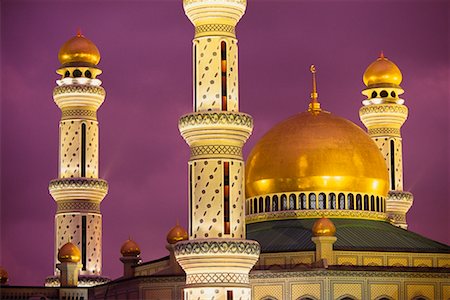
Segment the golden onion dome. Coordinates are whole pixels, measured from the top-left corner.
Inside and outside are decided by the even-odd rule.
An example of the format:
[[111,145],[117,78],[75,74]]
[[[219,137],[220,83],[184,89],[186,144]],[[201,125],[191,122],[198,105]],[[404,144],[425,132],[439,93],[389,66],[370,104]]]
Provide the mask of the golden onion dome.
[[382,155],[374,141],[359,126],[345,119],[323,111],[315,112],[311,111],[297,114],[276,125],[259,140],[252,150],[247,160],[246,173],[246,198],[274,193],[308,191],[358,192],[385,197],[388,191],[388,171]]
[[312,229],[313,236],[317,237],[318,236],[335,236],[336,230],[336,228],[332,221],[327,218],[323,217],[319,219],[314,222]]
[[139,256],[141,252],[139,245],[134,241],[130,239],[129,239],[125,241],[121,247],[120,251],[122,255],[123,256],[127,257],[132,256]]
[[188,240],[188,234],[186,230],[181,226],[177,223],[168,233],[166,239],[167,237],[167,242],[170,244],[174,244],[180,241],[187,240]]
[[2,284],[2,285],[7,283],[8,279],[8,274],[6,270],[7,269],[4,269],[1,265],[0,268],[0,284]]
[[58,252],[58,259],[61,263],[66,262],[77,263],[80,261],[81,257],[81,253],[78,247],[72,243],[68,242],[61,247]]
[[381,53],[380,57],[368,66],[363,76],[363,80],[365,85],[369,87],[376,86],[384,84],[396,86],[399,86],[402,81],[402,74],[400,70],[397,65],[385,57],[383,53]]
[[73,37],[63,44],[58,54],[58,58],[61,64],[64,65],[74,63],[86,63],[92,65],[97,65],[100,60],[100,53],[96,45],[90,40],[85,37],[79,32]]

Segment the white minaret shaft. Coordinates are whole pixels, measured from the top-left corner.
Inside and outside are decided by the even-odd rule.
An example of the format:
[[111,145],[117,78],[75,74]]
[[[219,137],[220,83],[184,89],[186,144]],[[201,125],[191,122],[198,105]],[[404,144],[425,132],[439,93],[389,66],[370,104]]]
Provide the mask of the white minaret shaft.
[[412,205],[413,197],[411,193],[403,191],[403,168],[401,128],[408,116],[408,108],[404,104],[404,100],[398,97],[403,93],[403,89],[399,85],[402,80],[402,74],[396,65],[381,53],[380,57],[368,67],[364,75],[364,81],[367,87],[362,93],[368,97],[364,101],[359,113],[362,121],[367,128],[369,134],[378,146],[383,155],[388,169],[390,190],[386,202],[386,212],[391,222],[395,225],[407,229],[406,214]]
[[252,132],[252,117],[239,112],[238,97],[238,53],[235,27],[245,10],[246,2],[233,0],[185,0],[184,5],[185,12],[195,27],[195,37],[193,41],[194,90],[193,113],[181,117],[179,124],[180,132],[191,148],[191,156],[189,163],[189,241],[178,242],[175,246],[176,258],[187,274],[185,294],[185,299],[251,299],[248,276],[259,255],[259,246],[256,242],[245,240],[244,183],[244,163],[242,155],[242,147]]
[[[97,113],[98,109],[105,99],[105,91],[101,86],[101,81],[95,77],[102,72],[92,63],[85,58],[95,55],[89,47],[95,48],[99,56],[98,49],[88,40],[79,34],[64,45],[60,52],[60,59],[62,66],[56,71],[62,76],[53,92],[53,97],[55,102],[61,110],[62,114],[59,126],[59,160],[58,179],[50,181],[49,190],[57,205],[57,211],[55,217],[55,264],[57,260],[57,254],[62,245],[70,241],[81,250],[81,276],[101,276],[102,260],[102,216],[100,210],[100,204],[107,192],[108,186],[105,180],[98,178],[99,170],[98,158],[99,140]],[[59,275],[59,270],[55,269],[55,275]]]

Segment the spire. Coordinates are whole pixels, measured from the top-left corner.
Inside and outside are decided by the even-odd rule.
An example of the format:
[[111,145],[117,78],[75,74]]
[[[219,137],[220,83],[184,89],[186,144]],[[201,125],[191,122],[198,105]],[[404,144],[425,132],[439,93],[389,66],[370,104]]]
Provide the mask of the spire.
[[83,36],[82,32],[80,27],[77,28],[77,32],[76,36],[81,37]]
[[384,59],[385,58],[383,50],[382,51],[381,49],[379,58]]
[[311,100],[309,106],[308,111],[315,113],[317,113],[321,111],[320,104],[318,101],[317,85],[316,78],[316,70],[315,65],[311,65],[310,67],[310,71],[312,74],[312,85]]

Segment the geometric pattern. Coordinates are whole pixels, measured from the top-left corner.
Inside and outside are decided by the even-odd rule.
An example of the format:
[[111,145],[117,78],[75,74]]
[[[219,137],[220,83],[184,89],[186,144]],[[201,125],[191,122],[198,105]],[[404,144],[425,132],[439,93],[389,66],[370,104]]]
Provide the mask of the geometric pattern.
[[103,96],[107,95],[105,91],[102,87],[98,86],[80,85],[64,85],[62,86],[58,86],[54,88],[53,95],[57,95],[67,93],[82,93],[95,94]]
[[201,33],[208,32],[213,32],[211,31],[220,32],[228,32],[232,34],[233,35],[235,35],[235,27],[231,25],[225,24],[207,24],[203,25],[200,25],[196,27],[195,28],[195,33],[196,35]]
[[100,203],[93,202],[89,201],[82,201],[78,200],[74,202],[68,201],[58,202],[57,205],[57,212],[68,211],[72,211],[87,210],[93,212],[100,212]]
[[402,105],[396,105],[392,104],[386,105],[381,104],[379,105],[375,105],[365,106],[360,109],[360,116],[373,113],[389,113],[408,114],[408,109],[406,106]]
[[237,146],[223,145],[209,145],[205,146],[201,146],[193,147],[191,149],[191,155],[192,157],[201,155],[214,154],[226,154],[238,156],[242,156],[242,148]]
[[239,273],[209,273],[205,274],[204,272],[199,274],[195,274],[187,275],[186,280],[186,284],[198,284],[221,283],[225,282],[229,283],[233,283],[248,284],[249,282],[248,275]]
[[253,120],[251,116],[243,113],[223,112],[205,112],[201,113],[193,113],[186,115],[182,116],[179,121],[179,128],[182,129],[186,127],[194,126],[199,125],[226,125],[245,126],[251,128],[253,127]]
[[260,255],[260,248],[259,244],[255,241],[245,240],[237,240],[229,241],[194,240],[189,241],[176,243],[174,251],[176,256],[181,255],[201,254],[218,253],[230,253],[254,255]]
[[63,109],[62,112],[62,116],[61,118],[62,120],[74,118],[80,118],[80,117],[84,119],[96,120],[97,119],[95,110],[81,109]]
[[377,135],[391,135],[400,136],[400,129],[398,128],[370,128],[368,129],[368,133],[370,136]]
[[51,190],[55,189],[74,188],[84,189],[89,188],[93,188],[107,191],[108,189],[108,184],[106,180],[100,179],[75,178],[72,178],[68,179],[55,179],[49,182],[49,189]]

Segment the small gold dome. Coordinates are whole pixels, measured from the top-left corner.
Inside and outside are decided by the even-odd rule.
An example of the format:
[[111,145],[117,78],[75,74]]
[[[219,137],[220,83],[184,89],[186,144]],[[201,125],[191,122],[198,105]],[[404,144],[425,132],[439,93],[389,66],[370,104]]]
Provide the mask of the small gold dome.
[[399,86],[402,81],[402,74],[400,70],[395,63],[384,57],[383,53],[381,53],[380,57],[375,61],[371,64],[368,67],[364,73],[363,78],[364,84],[369,87],[384,84]]
[[312,232],[314,237],[321,236],[335,236],[336,230],[335,226],[331,220],[327,218],[323,217],[315,221],[315,222],[312,228]]
[[174,244],[180,241],[187,240],[188,240],[188,234],[186,230],[181,226],[177,223],[168,233],[167,236],[167,242],[170,244]]
[[0,268],[0,284],[6,284],[8,280],[8,274],[6,270],[7,269],[4,269],[1,265]]
[[276,125],[259,140],[252,150],[247,160],[246,169],[246,198],[275,193],[308,191],[353,192],[364,193],[386,197],[388,190],[388,171],[383,157],[376,144],[360,127],[345,119],[326,112],[322,111],[318,113],[307,112],[299,113]]
[[80,261],[81,257],[81,253],[78,247],[72,243],[68,242],[61,247],[58,252],[58,259],[61,263],[66,262],[78,263]]
[[98,49],[94,43],[90,40],[85,37],[78,31],[77,35],[68,40],[61,48],[58,54],[58,58],[61,64],[64,65],[72,63],[87,63],[93,65],[97,65],[100,60],[100,53]]
[[130,239],[127,239],[123,244],[120,250],[122,256],[130,257],[128,256],[136,256],[140,255],[141,251],[139,245],[134,241]]

